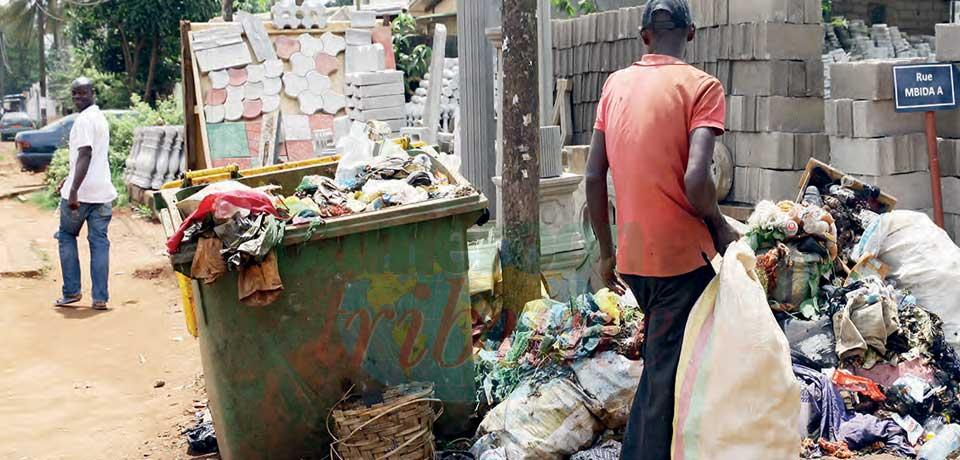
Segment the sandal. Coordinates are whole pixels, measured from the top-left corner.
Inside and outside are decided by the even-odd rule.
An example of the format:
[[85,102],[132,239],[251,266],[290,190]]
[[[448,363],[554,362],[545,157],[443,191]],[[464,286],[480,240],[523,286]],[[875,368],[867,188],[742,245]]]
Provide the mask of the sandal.
[[92,309],[97,310],[108,310],[107,302],[103,301],[94,301],[92,305]]
[[78,295],[70,297],[63,297],[57,300],[56,301],[54,307],[62,307],[77,303],[82,300],[82,294],[78,294]]

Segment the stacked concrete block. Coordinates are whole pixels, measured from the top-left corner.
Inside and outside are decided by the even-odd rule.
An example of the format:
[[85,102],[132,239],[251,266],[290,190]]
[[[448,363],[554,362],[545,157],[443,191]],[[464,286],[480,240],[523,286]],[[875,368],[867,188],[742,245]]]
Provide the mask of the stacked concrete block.
[[829,141],[824,132],[823,92],[824,88],[824,33],[819,0],[694,0],[691,6],[698,26],[696,38],[687,51],[687,61],[719,79],[727,93],[727,132],[721,139],[733,156],[735,168],[733,189],[728,199],[749,204],[764,200],[795,199],[802,171],[811,158],[829,159]]
[[572,86],[571,96],[574,144],[589,144],[592,133],[602,88],[609,75],[639,60],[644,53],[643,43],[638,36],[642,18],[642,7],[632,7],[583,16],[573,19],[552,21],[554,77],[571,80]]
[[839,169],[867,183],[879,186],[882,190],[898,198],[898,209],[926,210],[932,207],[923,117],[922,113],[896,113],[893,101],[894,94],[892,72],[893,65],[921,62],[916,59],[890,59],[831,64],[832,83],[831,96],[825,107],[826,130],[830,137],[832,164]]
[[379,71],[347,73],[346,77],[347,113],[351,121],[367,122],[375,120],[388,124],[393,132],[399,132],[405,125],[405,105],[403,72],[394,70],[383,70]]
[[[457,58],[444,58],[444,68],[441,82],[442,86],[440,101],[441,112],[439,132],[453,133],[455,120],[460,107],[460,85],[459,62]],[[408,126],[418,126],[422,123],[427,99],[427,89],[436,81],[431,74],[427,73],[409,102],[406,106],[406,118]]]

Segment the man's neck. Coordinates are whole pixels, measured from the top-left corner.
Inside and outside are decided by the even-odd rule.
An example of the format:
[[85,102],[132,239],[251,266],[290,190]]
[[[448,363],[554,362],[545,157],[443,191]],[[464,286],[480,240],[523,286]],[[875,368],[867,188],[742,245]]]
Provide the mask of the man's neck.
[[685,50],[681,48],[681,49],[677,50],[661,49],[651,49],[648,51],[650,54],[654,54],[668,56],[673,57],[677,59],[683,59],[685,54]]

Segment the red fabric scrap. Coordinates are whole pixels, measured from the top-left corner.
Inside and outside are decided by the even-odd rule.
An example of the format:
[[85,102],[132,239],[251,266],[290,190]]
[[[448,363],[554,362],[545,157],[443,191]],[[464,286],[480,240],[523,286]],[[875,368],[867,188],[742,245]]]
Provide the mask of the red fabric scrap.
[[173,254],[177,252],[187,229],[195,223],[201,221],[214,210],[221,201],[249,210],[254,213],[268,213],[276,217],[280,217],[269,196],[263,192],[252,190],[238,190],[229,192],[211,194],[205,197],[197,208],[180,226],[177,231],[167,242],[168,253]]
[[832,381],[838,388],[856,392],[864,395],[875,401],[883,401],[886,399],[884,394],[876,383],[868,378],[856,376],[846,371],[840,370],[836,370],[833,375]]

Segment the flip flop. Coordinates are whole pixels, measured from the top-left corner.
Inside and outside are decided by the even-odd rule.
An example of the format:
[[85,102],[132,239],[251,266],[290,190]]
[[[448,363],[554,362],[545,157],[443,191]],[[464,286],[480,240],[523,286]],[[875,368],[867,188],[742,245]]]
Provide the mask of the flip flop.
[[62,307],[77,303],[82,300],[82,294],[72,297],[63,297],[57,300],[56,301],[54,307]]
[[92,309],[97,310],[108,310],[107,302],[101,301],[94,301],[92,305]]

